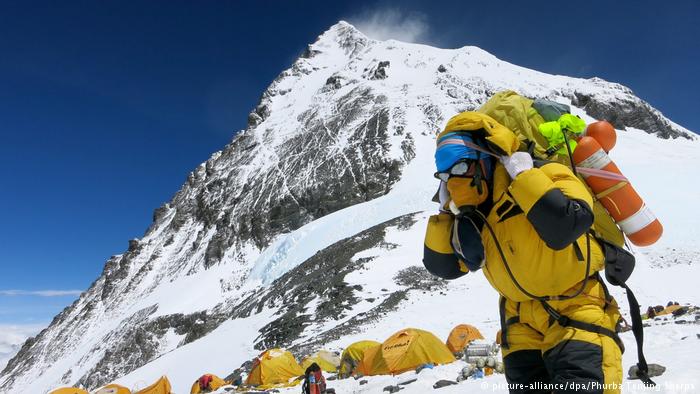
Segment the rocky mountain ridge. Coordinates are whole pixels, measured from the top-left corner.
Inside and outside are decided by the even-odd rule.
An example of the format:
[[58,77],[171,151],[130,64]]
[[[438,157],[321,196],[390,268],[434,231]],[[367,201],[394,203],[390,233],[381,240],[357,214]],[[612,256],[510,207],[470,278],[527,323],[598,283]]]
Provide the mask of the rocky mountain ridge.
[[[248,125],[224,149],[196,168],[170,202],[155,210],[153,222],[141,239],[130,240],[126,253],[109,258],[100,277],[73,304],[55,317],[49,327],[28,341],[0,374],[0,392],[12,392],[18,387],[30,387],[38,392],[53,386],[78,383],[93,389],[209,334],[228,320],[244,319],[269,309],[271,315],[250,345],[252,350],[272,346],[293,346],[303,349],[299,339],[309,334],[303,306],[312,299],[301,295],[298,285],[313,275],[330,270],[338,274],[312,294],[325,294],[322,319],[343,319],[343,309],[359,292],[344,285],[344,275],[363,266],[346,253],[383,244],[382,229],[410,220],[410,214],[430,208],[432,155],[435,134],[454,113],[476,108],[498,90],[513,89],[526,95],[571,102],[595,118],[611,120],[617,128],[634,127],[664,138],[695,138],[693,134],[670,121],[623,86],[594,78],[587,80],[545,74],[508,64],[474,46],[448,50],[394,41],[372,41],[346,22],[340,22],[321,35],[288,70],[283,71],[270,85],[248,118]],[[424,277],[419,284],[398,280],[407,289],[440,285]],[[359,327],[373,319],[359,317],[351,323]],[[398,293],[386,305],[391,308],[402,301]],[[323,342],[338,333],[315,333]],[[415,188],[415,178],[427,185]]]

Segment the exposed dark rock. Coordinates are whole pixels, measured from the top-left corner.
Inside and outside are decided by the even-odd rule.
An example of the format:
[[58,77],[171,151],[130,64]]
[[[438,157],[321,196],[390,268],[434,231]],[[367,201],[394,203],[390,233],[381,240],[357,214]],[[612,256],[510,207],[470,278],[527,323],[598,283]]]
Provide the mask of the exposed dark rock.
[[676,129],[655,110],[647,103],[642,100],[631,97],[626,101],[617,101],[611,102],[597,98],[596,96],[575,92],[571,98],[572,104],[585,110],[588,115],[600,120],[606,120],[619,129],[624,129],[627,127],[632,127],[646,131],[646,132],[655,134],[662,138],[678,138],[676,137],[691,138]]
[[255,112],[263,121],[269,117],[270,113],[271,113],[268,105],[263,103],[261,103],[255,108]]
[[300,57],[305,59],[309,59],[320,53],[320,51],[312,49],[312,45],[308,45],[305,50],[304,50],[300,56]]
[[[145,364],[157,357],[161,340],[169,330],[173,330],[175,334],[185,336],[180,345],[184,345],[202,337],[214,329],[222,322],[226,320],[226,316],[208,316],[206,312],[200,312],[188,315],[178,314],[163,316],[150,320],[146,320],[157,308],[153,306],[137,313],[124,323],[123,338],[116,347],[108,350],[94,368],[83,376],[78,382],[86,387],[98,387],[107,383],[116,377],[121,376],[129,372],[136,366]],[[131,325],[130,322],[139,322],[139,325]]]
[[377,80],[386,79],[388,76],[387,69],[390,65],[390,61],[380,61],[374,66],[369,67],[364,70],[363,77],[370,80]]
[[[288,346],[312,322],[321,323],[328,320],[337,320],[345,316],[347,306],[357,303],[359,299],[356,293],[361,292],[363,288],[349,285],[344,280],[346,275],[359,269],[365,264],[370,264],[372,259],[352,259],[358,252],[375,247],[383,241],[386,228],[396,226],[401,222],[405,222],[405,218],[401,217],[371,228],[355,236],[340,241],[318,253],[274,282],[268,292],[260,297],[255,304],[237,308],[239,310],[251,310],[273,302],[277,305],[282,305],[281,316],[262,328],[260,337],[255,347],[259,349]],[[315,338],[312,342],[292,347],[293,351],[300,354],[310,353],[313,347],[350,333],[360,326],[362,321],[370,320],[394,307],[405,295],[390,297],[360,318],[356,316],[345,323]],[[319,299],[316,309],[311,311],[304,309],[315,298]],[[317,280],[318,272],[324,272],[324,281]]]
[[[648,376],[650,377],[661,376],[665,371],[667,367],[657,364],[648,364]],[[633,365],[628,372],[628,379],[639,379],[637,376],[639,369],[637,365]]]
[[407,163],[414,159],[416,155],[415,148],[415,143],[412,136],[409,132],[404,139],[401,144],[401,148],[403,152],[403,159],[405,163]]
[[134,253],[138,253],[138,250],[140,246],[140,240],[138,239],[130,239],[128,245],[128,252]]
[[433,386],[434,389],[438,389],[444,387],[452,385],[457,385],[458,383],[453,381],[447,380],[438,380]]
[[264,120],[255,112],[250,112],[247,119],[247,124],[248,128],[253,128],[259,125]]
[[390,66],[390,62],[388,61],[380,61],[371,78],[372,79],[385,79],[388,77],[386,69]]
[[445,66],[441,64],[438,68],[438,72],[443,73],[447,71],[446,67]]
[[[102,274],[104,281],[102,288],[101,297],[103,301],[109,298],[118,286],[120,282],[128,276],[130,264],[130,257],[133,256],[133,252],[128,252],[124,255],[115,257],[107,261]],[[137,243],[132,244],[137,246]]]
[[410,289],[432,291],[446,287],[447,283],[446,281],[431,274],[426,270],[423,267],[413,266],[400,271],[397,274],[394,278],[395,282],[400,285]]
[[153,217],[153,222],[156,223],[160,222],[169,211],[170,209],[169,204],[165,204],[154,210]]
[[342,77],[339,75],[333,75],[327,79],[325,85],[330,89],[338,89],[342,87]]

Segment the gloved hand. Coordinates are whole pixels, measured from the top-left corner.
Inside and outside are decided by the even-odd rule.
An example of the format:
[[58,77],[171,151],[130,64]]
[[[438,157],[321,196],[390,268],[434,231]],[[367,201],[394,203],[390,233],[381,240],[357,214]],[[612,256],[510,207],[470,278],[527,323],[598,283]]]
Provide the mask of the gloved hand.
[[533,162],[532,158],[529,153],[523,152],[516,152],[509,156],[501,156],[501,161],[512,180],[520,173],[528,170],[533,168]]

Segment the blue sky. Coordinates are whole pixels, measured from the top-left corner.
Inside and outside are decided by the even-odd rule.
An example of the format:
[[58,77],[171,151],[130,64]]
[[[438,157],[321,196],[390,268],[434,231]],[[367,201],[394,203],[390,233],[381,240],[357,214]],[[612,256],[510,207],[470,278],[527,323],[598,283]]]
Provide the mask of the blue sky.
[[[543,3],[513,2],[490,5],[485,2],[352,1],[244,2],[118,1],[4,2],[0,14],[0,169],[2,217],[0,229],[0,323],[25,324],[48,321],[100,275],[105,259],[126,249],[128,239],[141,236],[150,223],[153,209],[170,199],[192,169],[222,147],[241,129],[264,88],[322,32],[343,18],[375,38],[394,38],[445,47],[478,46],[509,62],[551,73],[585,77],[597,76],[626,85],[673,120],[699,132],[700,122],[694,115],[699,89],[700,28],[694,19],[700,12],[699,2],[681,0],[665,3],[648,1],[579,1],[573,10],[562,10],[561,2]],[[48,290],[62,290],[68,293],[36,293]]]

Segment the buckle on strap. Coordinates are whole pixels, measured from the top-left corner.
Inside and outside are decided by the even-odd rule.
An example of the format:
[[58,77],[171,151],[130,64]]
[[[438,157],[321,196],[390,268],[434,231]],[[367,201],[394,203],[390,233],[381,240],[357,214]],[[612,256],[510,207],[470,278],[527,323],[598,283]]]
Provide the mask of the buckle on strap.
[[570,327],[606,336],[612,339],[619,347],[623,354],[625,350],[624,344],[616,332],[605,327],[590,323],[588,323],[570,318],[561,314],[557,311],[549,304],[543,300],[541,302],[546,312],[559,324],[563,327]]
[[562,315],[560,315],[558,319],[556,319],[557,321],[560,325],[565,327],[569,325],[571,320],[569,317]]

